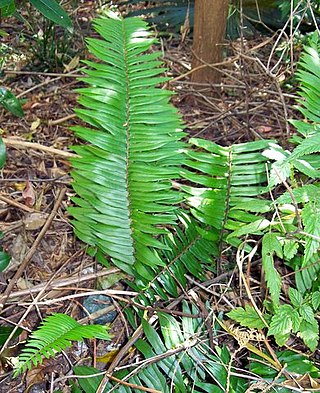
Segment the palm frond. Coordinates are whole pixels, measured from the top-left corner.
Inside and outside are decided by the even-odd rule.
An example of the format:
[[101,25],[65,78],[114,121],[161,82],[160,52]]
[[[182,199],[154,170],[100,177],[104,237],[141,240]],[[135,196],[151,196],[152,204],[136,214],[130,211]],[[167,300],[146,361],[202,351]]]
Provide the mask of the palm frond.
[[110,340],[110,335],[108,334],[105,326],[95,325],[82,325],[67,315],[63,314],[54,314],[44,319],[42,326],[32,333],[29,340],[19,356],[19,360],[15,368],[14,375],[16,376],[24,372],[32,367],[42,363],[43,358],[48,358],[54,356],[71,345],[71,341],[82,341],[87,338],[98,338],[106,340]]
[[103,39],[88,39],[89,50],[102,62],[98,63],[87,63],[93,68],[87,71],[88,76],[84,80],[90,86],[79,90],[81,96],[79,101],[84,108],[76,110],[79,117],[92,127],[74,127],[75,133],[90,145],[78,146],[73,149],[82,157],[71,160],[75,169],[72,174],[74,180],[73,186],[78,196],[72,199],[77,206],[70,209],[76,234],[85,242],[97,247],[112,258],[113,263],[130,274],[138,270],[143,271],[145,265],[152,267],[163,264],[156,250],[166,250],[167,246],[154,237],[166,233],[165,226],[175,224],[176,220],[177,204],[182,199],[177,191],[172,189],[171,180],[178,177],[183,158],[181,151],[184,145],[180,140],[184,135],[181,129],[181,121],[175,109],[168,102],[171,92],[154,87],[167,79],[158,75],[163,72],[163,68],[159,68],[158,53],[145,53],[155,41],[146,29],[146,24],[137,18],[124,19],[97,19],[93,25]]

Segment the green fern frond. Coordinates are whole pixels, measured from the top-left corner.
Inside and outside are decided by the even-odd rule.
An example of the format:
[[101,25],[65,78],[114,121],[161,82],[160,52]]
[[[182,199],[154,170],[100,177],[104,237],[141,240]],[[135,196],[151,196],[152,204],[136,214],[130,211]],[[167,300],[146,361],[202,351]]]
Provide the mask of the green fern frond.
[[308,121],[311,122],[320,123],[320,110],[319,106],[320,98],[320,41],[318,32],[315,31],[302,53],[297,74],[297,78],[300,82],[301,85],[299,94],[304,99],[297,101],[301,104],[298,108]]
[[[162,312],[159,315],[159,332],[145,320],[141,320],[146,339],[139,339],[135,345],[145,362],[142,361],[140,367],[133,365],[114,374],[114,376],[122,381],[167,393],[173,392],[188,393],[200,391],[219,393],[224,393],[229,382],[229,393],[242,393],[246,392],[247,382],[239,376],[228,376],[228,367],[231,360],[230,354],[226,347],[211,349],[209,345],[209,335],[202,318],[193,318],[187,317],[177,318]],[[93,377],[90,383],[92,387],[91,390],[85,379],[79,378],[78,383],[86,393],[94,393],[99,384],[101,377]],[[105,391],[116,391],[128,393],[135,392],[134,387],[118,385],[113,381],[108,381]],[[182,303],[182,311],[187,314],[199,315],[199,310],[194,306],[189,306],[186,302]],[[97,373],[95,369],[82,368],[76,367],[74,371],[76,375],[88,375]]]
[[[134,302],[146,306],[153,306],[157,298],[166,301],[171,297],[176,299],[186,287],[187,285],[186,273],[202,282],[205,278],[205,271],[213,270],[215,265],[214,260],[219,254],[217,242],[218,240],[213,234],[197,225],[194,220],[181,212],[180,219],[181,226],[175,227],[173,233],[163,237],[163,243],[167,246],[168,250],[164,250],[159,254],[167,266],[154,269],[145,266],[146,271],[144,275],[136,273],[134,282],[129,282],[129,285],[136,291],[142,292],[134,298]],[[129,318],[133,320],[132,310],[128,309],[126,311]],[[147,275],[151,276],[149,280],[144,277]],[[140,318],[144,314],[141,311]]]
[[32,367],[42,363],[43,359],[51,357],[65,349],[71,345],[71,341],[83,341],[84,339],[97,338],[109,340],[110,336],[107,331],[105,326],[95,325],[82,325],[67,315],[63,314],[54,314],[44,319],[42,326],[32,333],[29,340],[19,356],[19,360],[15,368],[14,375],[16,376],[24,372]]
[[90,86],[79,90],[80,96],[79,102],[84,108],[76,110],[79,117],[92,127],[74,127],[75,134],[90,144],[73,148],[81,157],[72,160],[73,168],[73,186],[78,196],[72,199],[77,206],[69,210],[75,219],[73,223],[77,236],[87,243],[95,246],[111,257],[114,264],[132,275],[135,270],[143,272],[145,266],[155,267],[163,264],[156,250],[167,249],[166,245],[154,238],[166,232],[165,226],[176,222],[177,203],[182,201],[178,191],[172,189],[171,180],[179,177],[180,166],[183,162],[182,149],[185,145],[179,140],[185,135],[181,130],[181,121],[174,107],[168,103],[171,93],[155,86],[168,79],[157,75],[162,73],[164,69],[159,67],[162,63],[156,60],[159,54],[145,53],[155,41],[147,30],[145,22],[135,18],[123,19],[97,19],[94,24],[102,39],[88,39],[88,49],[102,62],[96,63],[90,62],[91,70],[86,71],[88,76],[83,79]]
[[[262,155],[262,151],[268,147],[270,141],[262,141],[252,142],[226,147],[222,147],[212,142],[198,139],[191,139],[190,143],[198,150],[189,150],[185,152],[188,158],[185,164],[187,169],[182,172],[182,176],[189,181],[193,182],[195,186],[184,186],[183,190],[189,195],[188,200],[193,215],[201,222],[214,228],[219,239],[226,230],[230,233],[253,223],[258,223],[261,218],[256,213],[265,213],[270,210],[270,202],[265,199],[260,199],[259,196],[267,192],[267,173],[266,168],[268,159]],[[229,237],[230,244],[238,244],[236,237]]]

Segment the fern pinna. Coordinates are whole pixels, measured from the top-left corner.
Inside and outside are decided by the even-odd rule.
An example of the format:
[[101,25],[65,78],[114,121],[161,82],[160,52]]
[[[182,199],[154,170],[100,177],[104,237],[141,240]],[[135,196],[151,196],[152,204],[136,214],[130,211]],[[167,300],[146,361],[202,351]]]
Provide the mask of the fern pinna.
[[78,126],[73,128],[77,136],[90,144],[73,148],[82,157],[73,159],[73,186],[78,196],[73,198],[76,207],[71,208],[70,212],[75,219],[73,223],[75,231],[79,238],[111,257],[114,264],[130,274],[138,270],[140,274],[150,278],[145,266],[154,267],[163,264],[156,250],[163,250],[168,247],[155,237],[166,232],[165,226],[176,223],[177,204],[182,199],[177,191],[172,189],[172,179],[178,177],[183,158],[181,152],[184,145],[180,140],[185,135],[181,130],[181,122],[174,107],[167,103],[171,93],[155,86],[167,79],[158,75],[164,71],[158,58],[160,53],[145,53],[155,41],[146,29],[146,24],[138,19],[101,18],[95,21],[95,29],[100,34],[102,39],[88,39],[88,49],[101,61],[97,63],[86,61],[90,67],[84,80],[90,87],[79,89],[80,97],[79,102],[84,108],[75,110],[79,117],[89,124],[90,128]]

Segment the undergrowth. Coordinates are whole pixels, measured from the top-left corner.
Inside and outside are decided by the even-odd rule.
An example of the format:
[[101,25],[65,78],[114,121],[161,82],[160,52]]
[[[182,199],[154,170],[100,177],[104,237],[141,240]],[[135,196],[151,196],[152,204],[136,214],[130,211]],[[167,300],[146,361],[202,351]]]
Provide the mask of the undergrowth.
[[[75,134],[87,143],[73,148],[79,157],[72,160],[73,170],[74,205],[70,210],[76,235],[91,247],[99,262],[107,266],[114,264],[132,277],[127,283],[139,293],[124,311],[133,329],[142,329],[143,334],[133,345],[139,355],[140,363],[127,365],[107,379],[96,375],[97,369],[83,366],[74,367],[74,374],[89,378],[79,378],[72,391],[89,393],[99,391],[134,392],[141,386],[161,392],[231,392],[265,391],[288,392],[295,391],[306,374],[312,380],[319,377],[319,370],[309,357],[318,345],[319,331],[317,316],[320,305],[318,248],[320,243],[319,171],[319,103],[320,79],[319,38],[315,33],[302,55],[297,76],[301,84],[299,108],[306,120],[292,121],[298,132],[293,141],[296,145],[292,151],[285,150],[274,141],[263,140],[223,147],[203,139],[191,139],[186,142],[181,119],[169,101],[172,92],[157,87],[167,80],[158,53],[148,51],[156,42],[143,21],[135,18],[121,19],[114,17],[96,19],[95,28],[101,38],[88,39],[88,48],[98,61],[86,62],[89,67],[83,80],[88,86],[79,90],[81,107],[75,113],[88,125],[73,127]],[[200,292],[186,292],[188,282],[193,279],[206,289],[207,272],[221,272],[221,258],[227,250],[247,294],[241,306],[216,314],[212,306]],[[245,263],[260,263],[266,287],[265,299],[255,299],[243,270]],[[49,319],[20,357],[17,373],[31,366],[42,336],[49,332]],[[49,357],[78,337],[72,336],[55,347],[49,339],[40,353]],[[153,307],[160,302],[173,311],[176,304],[181,304],[177,315],[173,312],[156,312]],[[101,337],[91,327],[78,327],[83,337]],[[231,347],[224,346],[219,338],[221,331],[235,341]],[[283,264],[292,272],[292,280],[286,280],[281,274]],[[249,352],[249,361],[236,359],[239,351]],[[295,349],[289,346],[289,338],[299,342]],[[182,293],[189,298],[189,302],[179,300]],[[278,351],[270,349],[274,338]],[[58,338],[55,331],[51,330],[53,341]],[[36,364],[43,360],[36,355]],[[62,319],[56,323],[64,326]]]

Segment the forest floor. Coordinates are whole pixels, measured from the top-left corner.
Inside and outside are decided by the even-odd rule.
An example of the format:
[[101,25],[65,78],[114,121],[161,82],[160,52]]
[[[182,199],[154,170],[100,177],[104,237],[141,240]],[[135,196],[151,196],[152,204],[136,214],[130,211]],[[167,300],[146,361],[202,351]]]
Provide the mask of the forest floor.
[[[40,41],[28,34],[28,27],[10,18],[2,28],[10,34],[1,41],[11,50],[3,66],[2,85],[7,86],[18,98],[26,100],[23,106],[25,114],[23,118],[15,117],[4,110],[0,110],[2,136],[7,147],[7,162],[1,173],[0,212],[1,228],[4,233],[3,247],[11,255],[12,261],[8,269],[0,275],[0,293],[5,296],[6,304],[0,315],[0,325],[23,325],[24,331],[18,339],[22,342],[44,317],[55,312],[65,313],[79,320],[86,320],[88,316],[84,309],[83,300],[86,293],[100,293],[97,288],[108,288],[119,294],[128,289],[125,283],[119,279],[118,269],[103,267],[87,254],[84,246],[74,235],[67,210],[72,194],[69,159],[73,154],[70,146],[78,143],[69,127],[78,123],[73,111],[77,104],[76,88],[84,84],[75,77],[81,75],[81,64],[78,60],[90,57],[84,48],[83,37],[89,34],[91,20],[95,14],[93,3],[88,1],[73,11],[73,19],[77,21],[77,33],[63,67],[48,70],[43,59],[31,52],[30,46],[34,45],[38,56],[42,49]],[[263,138],[287,141],[292,132],[288,119],[297,115],[294,106],[296,94],[283,86],[293,74],[290,63],[279,62],[278,54],[274,52],[277,36],[257,36],[251,40],[243,39],[225,43],[225,64],[219,68],[222,76],[221,84],[196,86],[190,81],[191,55],[191,41],[188,37],[183,43],[179,34],[161,38],[161,47],[168,74],[172,79],[166,86],[176,93],[172,101],[181,113],[190,136],[200,136],[224,145]],[[89,364],[92,357],[94,365],[101,368],[106,366],[96,359],[126,341],[129,332],[115,297],[112,305],[118,312],[118,316],[112,324],[113,343],[107,347],[99,345],[75,345],[64,354],[60,354],[16,379],[11,378],[10,362],[17,354],[22,345],[10,345],[1,361],[0,382],[0,392],[23,392],[36,393],[53,391],[58,388],[67,393],[69,389],[63,377],[69,374],[71,364]],[[238,289],[234,288],[233,297],[238,296]]]

